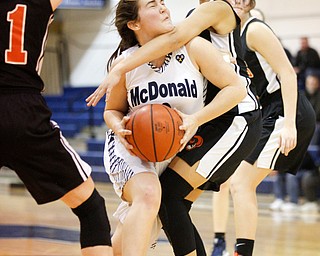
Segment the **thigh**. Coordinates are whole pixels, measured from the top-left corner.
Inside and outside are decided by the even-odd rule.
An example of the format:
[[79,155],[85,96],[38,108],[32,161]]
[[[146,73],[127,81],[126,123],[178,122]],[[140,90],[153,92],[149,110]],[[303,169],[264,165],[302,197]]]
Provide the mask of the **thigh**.
[[240,187],[244,189],[252,189],[255,191],[256,187],[271,173],[271,169],[258,168],[255,164],[253,165],[243,160],[237,169],[231,177],[230,182],[233,189],[239,189]]
[[207,181],[203,176],[196,172],[199,162],[195,163],[193,166],[189,166],[189,164],[185,161],[179,157],[175,157],[169,165],[170,168],[177,173],[194,188],[196,188],[201,185]]

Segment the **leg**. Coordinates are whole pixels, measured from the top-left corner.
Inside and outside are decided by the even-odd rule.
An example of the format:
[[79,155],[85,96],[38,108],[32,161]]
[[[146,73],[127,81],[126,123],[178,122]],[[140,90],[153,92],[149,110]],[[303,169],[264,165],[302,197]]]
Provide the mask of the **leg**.
[[273,186],[273,190],[275,198],[275,200],[270,204],[269,209],[272,210],[280,210],[285,201],[286,193],[285,179],[285,175],[286,174],[275,171],[274,171],[269,175],[274,177]]
[[302,187],[305,198],[307,202],[317,202],[318,197],[317,196],[317,191],[320,186],[320,176],[317,174],[313,173],[313,171],[306,171],[302,178]]
[[[162,189],[162,202],[159,215],[163,225],[163,228],[173,248],[175,255],[196,255],[196,251],[197,243],[193,224],[189,214],[189,207],[186,206],[185,201],[185,197],[193,190],[193,186],[197,187],[206,181],[205,179],[195,172],[196,166],[192,166],[191,169],[185,162],[181,160],[177,162],[173,161],[169,166],[176,169],[174,170],[169,168],[161,174],[160,178]],[[188,182],[192,179],[192,185]]]
[[[196,246],[196,255],[199,256],[204,256],[208,255],[206,253],[205,247],[202,240],[200,235],[195,226],[193,224],[193,229],[195,238]],[[192,206],[192,204],[203,192],[204,191],[199,189],[195,189],[191,191],[187,197],[185,197],[184,203],[189,213]]]
[[268,169],[260,169],[244,161],[243,161],[238,168],[231,178],[230,183],[231,181],[231,192],[234,206],[235,224],[237,241],[245,239],[249,244],[248,248],[244,248],[243,251],[241,247],[237,248],[239,254],[245,256],[251,256],[253,249],[253,244],[255,237],[257,225],[258,211],[257,207],[256,190],[257,186],[262,182],[262,180],[272,171]]
[[124,221],[122,228],[122,254],[127,256],[146,255],[150,244],[150,240],[151,232],[159,210],[161,197],[161,188],[158,176],[153,173],[143,172],[145,173],[140,173],[132,177],[125,185],[123,193],[123,198],[127,201],[131,203],[130,209]]
[[213,212],[212,210],[213,224],[213,229],[215,233],[214,243],[214,247],[211,256],[222,256],[229,255],[226,250],[225,236],[228,218],[229,216],[229,197],[230,179],[223,183],[220,187],[220,192],[214,192],[212,198]]
[[94,184],[91,178],[90,178],[61,198],[61,200],[69,206],[79,218],[80,222],[80,238],[82,251],[82,255],[87,256],[109,256],[113,255],[110,237],[110,226],[106,211],[104,200],[94,189]]
[[306,213],[318,213],[319,209],[318,202],[317,204],[319,190],[320,186],[320,176],[317,172],[317,170],[315,171],[305,171],[303,176],[302,179],[302,188],[305,199],[305,203],[300,208],[301,212]]
[[122,255],[121,250],[122,252],[122,232],[123,224],[119,221],[116,228],[114,233],[112,237],[112,241],[113,253],[114,256],[120,256]]
[[297,175],[293,175],[288,173],[286,175],[286,183],[287,193],[289,198],[289,202],[296,204],[298,204],[298,202],[300,194],[300,190],[298,174]]

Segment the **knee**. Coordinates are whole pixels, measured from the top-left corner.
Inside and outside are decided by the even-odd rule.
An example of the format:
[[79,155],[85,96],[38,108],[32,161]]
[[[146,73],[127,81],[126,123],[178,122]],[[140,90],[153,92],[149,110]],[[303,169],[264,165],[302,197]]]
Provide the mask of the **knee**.
[[72,209],[73,213],[79,218],[80,224],[80,237],[81,249],[94,246],[111,246],[110,225],[106,210],[105,203],[104,199],[100,195],[95,189],[91,196],[83,203],[79,206]]
[[161,198],[161,189],[156,186],[154,186],[150,184],[150,185],[145,186],[138,196],[135,197],[133,201],[133,204],[139,205],[139,207],[143,207],[144,210],[150,211],[154,211],[158,212],[160,206]]
[[230,191],[233,198],[239,196],[249,193],[255,193],[257,187],[258,186],[249,180],[251,178],[247,177],[242,177],[238,175],[239,176],[232,176],[232,177],[230,181]]

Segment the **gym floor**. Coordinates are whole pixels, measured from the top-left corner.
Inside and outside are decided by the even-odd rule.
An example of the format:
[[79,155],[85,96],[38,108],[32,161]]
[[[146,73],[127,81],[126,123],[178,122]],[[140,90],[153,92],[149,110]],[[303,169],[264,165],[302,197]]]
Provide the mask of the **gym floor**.
[[[34,255],[67,256],[80,255],[80,247],[78,242],[79,232],[78,220],[66,206],[60,201],[41,206],[37,205],[23,186],[13,187],[7,184],[0,184],[0,256],[17,256]],[[273,195],[258,194],[259,208],[259,221],[254,255],[265,256],[283,256],[287,255],[296,256],[319,255],[320,219],[320,214],[310,214],[271,212],[267,207],[273,200]],[[212,192],[205,192],[194,205],[191,214],[195,224],[201,234],[209,254],[211,253],[213,237],[211,196]],[[106,200],[107,208],[113,232],[116,226],[116,221],[112,215],[119,202],[119,198],[115,195],[111,185],[107,183],[97,183],[97,187]],[[161,233],[157,247],[149,251],[148,256],[166,256],[173,255],[171,247],[163,233]],[[230,213],[227,231],[227,248],[232,256],[235,237],[232,205],[230,203]]]

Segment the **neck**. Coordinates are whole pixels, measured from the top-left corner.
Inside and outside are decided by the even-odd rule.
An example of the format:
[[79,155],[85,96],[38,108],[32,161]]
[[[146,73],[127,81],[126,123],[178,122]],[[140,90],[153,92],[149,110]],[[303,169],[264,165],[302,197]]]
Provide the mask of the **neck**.
[[243,15],[241,18],[240,16],[241,20],[241,27],[243,27],[245,23],[246,23],[249,18],[250,18],[252,17],[248,14]]

